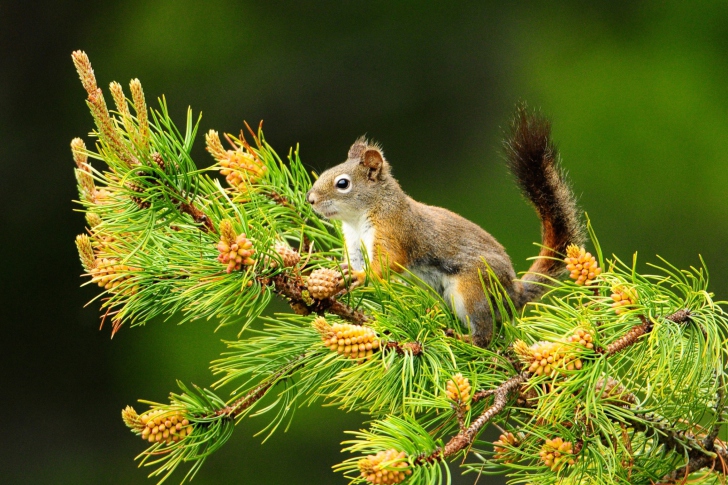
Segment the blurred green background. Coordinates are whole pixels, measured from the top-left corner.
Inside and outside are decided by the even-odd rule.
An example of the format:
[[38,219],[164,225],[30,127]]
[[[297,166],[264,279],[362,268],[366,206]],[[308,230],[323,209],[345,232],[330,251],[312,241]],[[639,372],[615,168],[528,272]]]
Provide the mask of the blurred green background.
[[[506,245],[519,271],[526,270],[540,233],[537,218],[508,177],[498,143],[518,99],[540,108],[554,121],[554,134],[582,207],[589,213],[605,250],[627,260],[638,250],[643,264],[660,254],[678,266],[698,265],[701,253],[711,269],[713,290],[719,299],[728,297],[728,258],[724,255],[728,233],[728,5],[725,1],[583,2],[522,2],[517,5],[489,2],[324,2],[130,1],[122,2],[0,2],[0,211],[3,251],[0,316],[2,322],[0,482],[21,484],[153,484],[132,460],[144,445],[123,426],[118,411],[139,398],[163,401],[177,379],[207,386],[214,380],[207,367],[239,329],[228,327],[214,333],[215,323],[154,322],[142,328],[125,328],[111,342],[108,327],[98,331],[98,305],[83,306],[97,291],[83,287],[73,237],[83,231],[83,218],[71,201],[76,197],[69,143],[74,136],[85,136],[93,125],[69,54],[79,48],[88,52],[102,87],[140,77],[150,103],[164,93],[179,124],[188,105],[204,113],[201,128],[237,133],[243,122],[264,119],[267,138],[281,154],[300,142],[303,161],[318,171],[342,161],[351,142],[363,132],[382,143],[404,189],[420,201],[448,207],[479,223]],[[339,451],[344,429],[357,429],[362,419],[330,408],[300,410],[289,430],[260,445],[261,420],[246,420],[226,446],[208,460],[194,484],[243,483],[345,483],[330,467],[342,459]],[[193,155],[201,166],[212,162],[199,139]],[[501,483],[483,476],[478,483]],[[474,483],[473,475],[456,483]]]

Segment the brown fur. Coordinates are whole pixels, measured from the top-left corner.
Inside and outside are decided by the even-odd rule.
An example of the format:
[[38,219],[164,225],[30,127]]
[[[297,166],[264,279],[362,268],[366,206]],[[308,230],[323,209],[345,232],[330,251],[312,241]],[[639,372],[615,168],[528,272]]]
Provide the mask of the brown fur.
[[[512,134],[506,143],[512,169],[524,191],[536,207],[542,222],[544,248],[524,279],[518,281],[507,253],[494,237],[472,222],[448,210],[419,203],[406,195],[393,177],[380,147],[359,138],[350,149],[347,161],[322,173],[307,195],[315,210],[325,217],[342,220],[352,272],[361,276],[365,259],[362,246],[366,252],[372,272],[381,277],[383,262],[397,273],[407,268],[440,293],[470,327],[476,345],[487,345],[493,333],[493,318],[489,296],[483,292],[481,278],[486,269],[485,259],[510,297],[519,308],[542,294],[542,283],[549,277],[557,277],[565,265],[555,258],[570,243],[579,242],[581,237],[577,211],[573,198],[558,169],[556,151],[550,139],[550,127],[545,120],[529,114],[520,106],[513,124]],[[351,183],[345,189],[336,185],[343,177]]]
[[511,126],[510,136],[505,140],[504,145],[511,169],[524,193],[534,206],[542,222],[542,250],[522,281],[523,289],[519,306],[539,298],[543,293],[543,284],[561,275],[564,270],[563,256],[569,244],[583,244],[583,226],[579,219],[579,212],[571,191],[565,181],[559,165],[559,158],[557,150],[551,139],[551,127],[549,121],[537,114],[529,114],[525,104],[517,106],[517,111]]

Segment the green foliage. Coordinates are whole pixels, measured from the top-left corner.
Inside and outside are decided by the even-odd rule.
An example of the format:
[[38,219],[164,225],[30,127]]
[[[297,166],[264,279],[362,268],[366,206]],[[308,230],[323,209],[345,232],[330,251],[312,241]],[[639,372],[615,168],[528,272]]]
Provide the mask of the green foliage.
[[153,443],[148,449],[137,457],[142,465],[157,467],[149,476],[161,476],[159,484],[166,480],[182,462],[192,462],[192,465],[185,476],[185,480],[191,480],[199,470],[208,456],[224,445],[234,430],[234,421],[229,415],[217,415],[216,411],[225,406],[225,402],[208,390],[196,388],[196,392],[192,391],[183,384],[178,382],[183,394],[171,393],[169,405],[148,402],[152,410],[159,409],[165,412],[180,412],[189,417],[193,428],[193,432],[180,441],[169,444],[162,442]]
[[[494,312],[503,316],[496,339],[486,350],[470,344],[457,319],[442,299],[411,275],[386,274],[363,285],[347,287],[344,273],[339,293],[314,301],[306,287],[306,277],[316,268],[338,269],[345,258],[341,233],[335,225],[317,218],[304,198],[311,182],[295,150],[283,161],[265,141],[262,131],[251,132],[254,147],[243,137],[227,136],[232,148],[226,151],[214,131],[207,135],[208,150],[218,162],[209,171],[196,168],[189,155],[198,128],[189,111],[183,133],[173,125],[163,99],[146,127],[144,116],[109,116],[90,89],[89,103],[98,126],[96,152],[74,147],[82,208],[88,213],[90,239],[78,238],[81,258],[92,281],[104,286],[103,307],[117,330],[123,324],[140,325],[159,315],[181,315],[182,322],[215,318],[222,324],[239,324],[242,339],[227,343],[229,349],[211,366],[220,377],[213,388],[230,387],[229,400],[200,388],[171,395],[169,405],[153,404],[152,409],[184,413],[194,431],[180,442],[156,442],[138,457],[163,481],[183,463],[191,464],[185,479],[192,479],[208,456],[223,445],[243,418],[258,416],[267,420],[261,432],[268,436],[293,417],[296,407],[320,402],[369,416],[371,428],[354,433],[345,450],[356,455],[336,467],[354,482],[365,482],[361,459],[386,451],[404,452],[408,483],[450,483],[448,462],[465,458],[464,471],[481,474],[506,473],[512,483],[653,483],[697,458],[720,455],[712,434],[724,424],[727,316],[708,290],[708,274],[704,267],[681,271],[664,261],[653,276],[638,272],[636,257],[630,265],[604,256],[593,232],[592,238],[603,273],[590,287],[554,280],[543,300],[518,315],[491,272],[483,275],[483,286],[491,292]],[[363,325],[378,343],[370,358],[352,358],[324,344],[336,324]],[[507,456],[477,438],[487,422],[513,433],[514,440],[504,445]],[[446,384],[459,373],[474,389],[466,403],[449,396]],[[253,256],[229,264],[223,257],[238,239],[252,242]],[[276,294],[290,302],[293,312],[261,316]],[[553,465],[547,457],[553,439],[563,444],[564,461]],[[546,348],[553,359],[541,374],[534,371]],[[630,296],[629,304],[616,308],[612,293]],[[217,170],[228,177],[229,188],[209,173]],[[85,157],[103,161],[106,169],[91,168]],[[577,331],[589,336],[589,346],[574,337]],[[266,324],[261,328],[248,328],[259,317]],[[86,86],[89,74],[78,68]],[[298,250],[292,263],[285,256]]]

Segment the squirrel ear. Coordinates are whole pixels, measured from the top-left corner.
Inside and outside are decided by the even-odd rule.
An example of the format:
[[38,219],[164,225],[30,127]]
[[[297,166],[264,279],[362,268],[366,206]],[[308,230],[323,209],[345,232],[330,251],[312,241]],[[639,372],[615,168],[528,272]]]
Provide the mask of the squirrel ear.
[[360,136],[354,143],[350,148],[348,154],[348,160],[355,160],[360,159],[363,152],[367,147],[367,141],[365,136]]
[[368,147],[362,154],[360,160],[361,165],[368,169],[368,179],[374,181],[380,178],[385,161],[381,152],[377,147]]

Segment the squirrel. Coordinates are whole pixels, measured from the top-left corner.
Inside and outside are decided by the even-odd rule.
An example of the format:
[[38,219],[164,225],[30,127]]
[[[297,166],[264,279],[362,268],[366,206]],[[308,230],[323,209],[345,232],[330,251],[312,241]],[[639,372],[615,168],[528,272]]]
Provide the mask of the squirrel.
[[542,224],[542,250],[523,279],[517,279],[510,259],[503,246],[490,234],[474,223],[446,209],[423,204],[410,198],[395,179],[379,145],[370,143],[363,137],[356,140],[349,150],[346,161],[322,173],[305,196],[316,212],[326,218],[341,221],[349,262],[344,269],[360,283],[364,282],[365,250],[372,274],[381,278],[384,264],[395,272],[410,271],[438,292],[450,305],[465,325],[469,325],[473,344],[487,347],[493,334],[494,318],[489,297],[483,290],[481,275],[490,267],[518,310],[528,302],[539,299],[545,291],[544,284],[562,274],[566,266],[560,256],[570,244],[582,244],[583,229],[574,197],[562,173],[556,148],[551,139],[550,122],[536,113],[530,113],[524,105],[518,105],[508,137],[503,142],[510,168],[525,195],[535,207]]

